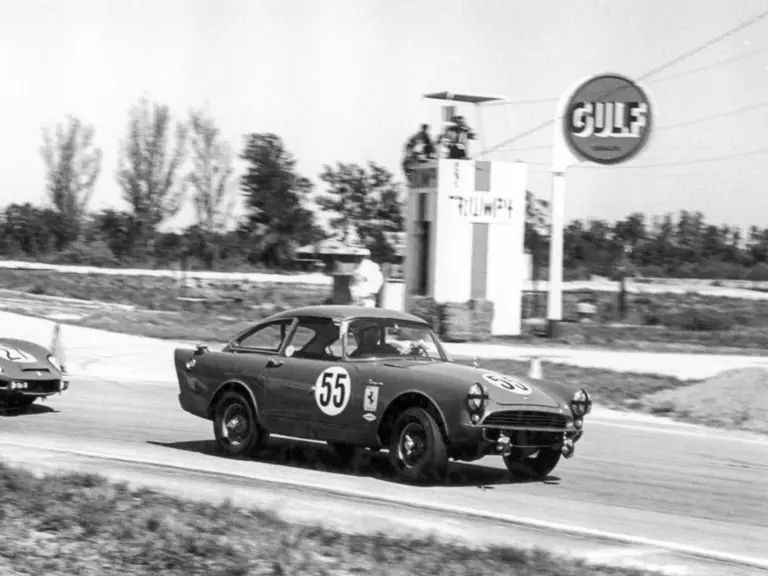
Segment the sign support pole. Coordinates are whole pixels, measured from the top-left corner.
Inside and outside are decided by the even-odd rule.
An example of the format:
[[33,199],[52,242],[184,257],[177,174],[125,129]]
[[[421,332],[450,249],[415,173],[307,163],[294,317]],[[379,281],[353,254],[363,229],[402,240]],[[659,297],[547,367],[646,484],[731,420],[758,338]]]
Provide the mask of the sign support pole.
[[551,203],[551,227],[549,253],[549,271],[547,310],[547,334],[549,338],[558,338],[561,333],[563,286],[563,265],[565,214],[565,167],[558,167],[552,169],[553,177]]
[[563,301],[563,270],[565,214],[565,176],[567,168],[584,161],[605,165],[616,165],[632,159],[647,145],[652,126],[653,114],[650,98],[643,88],[626,77],[616,74],[604,74],[576,82],[564,92],[558,102],[553,137],[551,220],[547,317],[549,338],[558,338],[561,332]]

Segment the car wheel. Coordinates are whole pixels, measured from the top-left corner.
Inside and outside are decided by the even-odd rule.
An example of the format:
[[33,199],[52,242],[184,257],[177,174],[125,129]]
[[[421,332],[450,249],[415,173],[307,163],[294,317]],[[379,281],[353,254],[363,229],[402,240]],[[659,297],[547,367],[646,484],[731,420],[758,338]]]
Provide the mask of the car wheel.
[[423,409],[414,407],[406,410],[395,421],[391,436],[389,450],[390,461],[400,478],[408,482],[413,482],[422,480],[441,481],[447,472],[448,463],[447,448],[437,423],[431,415]]
[[521,459],[514,457],[514,454],[502,457],[507,468],[513,476],[522,479],[542,479],[547,477],[557,465],[561,457],[561,450],[552,448],[541,448],[532,456]]
[[222,451],[228,455],[236,457],[248,455],[265,446],[268,440],[268,432],[259,425],[255,412],[247,398],[240,393],[231,391],[224,394],[216,405],[214,419],[214,432],[218,445]]
[[351,468],[356,470],[360,467],[365,451],[365,447],[350,444],[333,442],[329,442],[329,447]]

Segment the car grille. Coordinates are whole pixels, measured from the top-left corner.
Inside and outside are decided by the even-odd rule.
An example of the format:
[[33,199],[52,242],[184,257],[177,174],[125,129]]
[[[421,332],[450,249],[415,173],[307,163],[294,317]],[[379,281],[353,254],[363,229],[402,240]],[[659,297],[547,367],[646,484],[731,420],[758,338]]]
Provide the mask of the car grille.
[[509,427],[527,429],[538,428],[542,428],[564,430],[566,427],[566,419],[564,415],[544,412],[526,411],[499,411],[488,415],[482,422],[482,426],[489,427]]
[[[48,394],[60,391],[59,390],[59,380],[55,379],[49,380],[15,380],[18,381],[26,382],[27,386],[26,389],[18,390],[19,393],[44,394]],[[9,383],[5,382],[5,389]]]

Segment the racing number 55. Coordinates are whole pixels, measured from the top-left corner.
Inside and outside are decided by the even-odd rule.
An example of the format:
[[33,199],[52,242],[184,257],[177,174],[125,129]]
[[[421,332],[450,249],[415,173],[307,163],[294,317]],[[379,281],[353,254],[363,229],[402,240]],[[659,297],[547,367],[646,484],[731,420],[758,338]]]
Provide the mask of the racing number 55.
[[332,367],[323,371],[316,381],[315,392],[315,396],[317,404],[321,411],[326,414],[331,416],[335,416],[341,413],[346,407],[349,401],[351,386],[351,381],[348,371],[342,367]]

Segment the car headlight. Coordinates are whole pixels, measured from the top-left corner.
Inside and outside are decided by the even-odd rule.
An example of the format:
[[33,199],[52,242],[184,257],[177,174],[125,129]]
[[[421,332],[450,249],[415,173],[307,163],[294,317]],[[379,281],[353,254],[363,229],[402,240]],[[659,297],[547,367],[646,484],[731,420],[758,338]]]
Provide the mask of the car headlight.
[[592,401],[588,392],[583,389],[579,389],[574,395],[571,401],[571,409],[575,417],[582,417],[591,411]]
[[55,368],[61,372],[64,372],[64,368],[55,356],[51,355],[49,355],[47,359]]
[[469,387],[467,394],[466,401],[468,409],[471,414],[475,414],[481,412],[487,405],[489,397],[485,389],[481,384],[476,383]]

